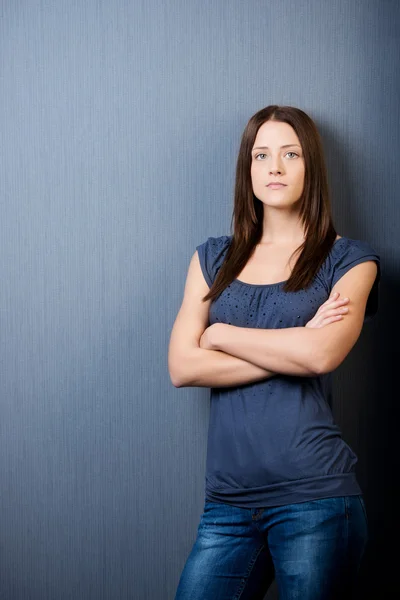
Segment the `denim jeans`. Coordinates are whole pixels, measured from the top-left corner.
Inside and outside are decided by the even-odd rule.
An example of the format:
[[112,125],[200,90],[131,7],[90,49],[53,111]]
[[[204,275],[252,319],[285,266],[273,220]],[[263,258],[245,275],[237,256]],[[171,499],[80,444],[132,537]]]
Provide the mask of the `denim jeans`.
[[241,508],[225,504],[206,501],[197,532],[197,537],[180,578],[175,600],[262,600],[275,577],[280,600],[346,600],[352,598],[358,570],[368,537],[368,525],[363,496],[343,496],[322,499],[269,508]]

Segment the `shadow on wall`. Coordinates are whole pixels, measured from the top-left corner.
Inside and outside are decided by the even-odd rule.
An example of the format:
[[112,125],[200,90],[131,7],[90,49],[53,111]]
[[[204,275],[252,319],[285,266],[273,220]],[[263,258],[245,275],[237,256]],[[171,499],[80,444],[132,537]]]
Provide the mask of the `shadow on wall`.
[[365,423],[365,455],[361,459],[366,462],[367,483],[364,487],[370,537],[360,572],[360,598],[391,596],[390,592],[398,588],[398,567],[397,552],[389,551],[389,540],[397,539],[400,532],[398,516],[398,500],[400,488],[398,477],[400,470],[399,449],[398,449],[400,409],[397,375],[399,369],[397,344],[400,337],[400,326],[397,318],[387,318],[388,315],[397,316],[396,310],[400,303],[400,279],[398,269],[383,266],[385,277],[384,286],[381,282],[379,315],[377,319],[371,351],[373,375],[368,375],[370,390],[367,399],[367,405],[362,409],[366,412]]
[[[366,324],[354,349],[334,375],[334,415],[342,429],[344,437],[357,453],[359,460],[357,467],[358,478],[364,494],[369,524],[369,540],[360,569],[356,599],[378,597],[398,587],[395,556],[387,550],[389,540],[399,534],[395,496],[400,490],[397,477],[400,467],[399,452],[397,447],[398,425],[400,415],[398,386],[395,381],[398,359],[397,342],[400,338],[400,325],[397,319],[389,319],[387,315],[395,315],[400,301],[400,272],[397,264],[388,265],[389,257],[384,257],[377,247],[381,255],[381,276],[378,313],[371,323]],[[329,179],[332,193],[332,207],[335,224],[339,234],[362,239],[373,244],[366,234],[360,233],[358,210],[355,206],[353,190],[359,195],[363,194],[360,183],[364,189],[373,177],[363,156],[359,155],[357,169],[349,170],[351,149],[339,138],[337,132],[332,133],[324,126],[319,125],[325,149]],[[366,208],[371,220],[375,212],[375,203],[370,195]]]

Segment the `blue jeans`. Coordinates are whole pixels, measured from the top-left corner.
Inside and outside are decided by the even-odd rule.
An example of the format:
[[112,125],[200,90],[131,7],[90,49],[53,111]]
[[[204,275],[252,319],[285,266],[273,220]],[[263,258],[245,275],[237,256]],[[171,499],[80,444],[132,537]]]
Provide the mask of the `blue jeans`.
[[269,508],[241,508],[225,504],[206,501],[198,529],[197,538],[183,570],[174,600],[262,600],[275,577],[280,600],[346,600],[352,598],[358,570],[368,537],[368,526],[363,496],[345,496],[329,498]]

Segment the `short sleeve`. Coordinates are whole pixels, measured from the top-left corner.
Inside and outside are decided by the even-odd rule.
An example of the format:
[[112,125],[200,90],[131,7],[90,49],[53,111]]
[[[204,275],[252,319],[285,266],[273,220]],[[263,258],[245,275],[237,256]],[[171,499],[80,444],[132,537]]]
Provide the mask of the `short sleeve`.
[[210,289],[222,264],[231,240],[232,236],[223,235],[218,237],[210,237],[204,242],[196,247],[197,253],[198,251],[199,260],[203,275]]
[[341,238],[333,247],[327,266],[326,275],[329,290],[331,290],[340,279],[346,273],[353,267],[367,261],[372,261],[376,262],[378,270],[376,278],[367,301],[364,322],[371,320],[377,312],[379,301],[379,286],[381,273],[380,264],[380,257],[376,251],[366,242],[359,240],[353,240],[349,238]]

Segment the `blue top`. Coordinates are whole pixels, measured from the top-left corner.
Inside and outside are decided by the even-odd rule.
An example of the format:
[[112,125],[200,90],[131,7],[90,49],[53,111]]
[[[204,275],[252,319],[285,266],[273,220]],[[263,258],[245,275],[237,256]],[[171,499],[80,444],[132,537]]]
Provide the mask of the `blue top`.
[[[278,375],[258,382],[229,387],[211,388],[211,400],[206,472],[206,498],[211,501],[252,508],[276,506],[328,497],[360,494],[361,490],[355,476],[356,455],[345,442],[331,412],[331,373],[313,377]],[[336,240],[309,289],[296,292],[283,292],[283,282],[262,285],[245,283],[236,279],[210,304],[209,323],[223,322],[237,326],[270,329],[304,326],[315,314],[319,306],[327,300],[334,285],[349,269],[365,261],[374,260],[378,266],[378,274],[368,299],[364,321],[370,320],[377,311],[380,274],[380,257],[370,245],[363,241],[343,237]],[[196,248],[205,280],[210,288],[223,261],[233,236],[223,235],[219,237],[210,237]]]

